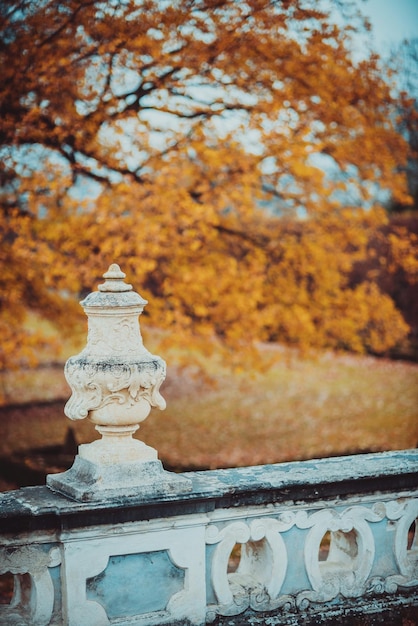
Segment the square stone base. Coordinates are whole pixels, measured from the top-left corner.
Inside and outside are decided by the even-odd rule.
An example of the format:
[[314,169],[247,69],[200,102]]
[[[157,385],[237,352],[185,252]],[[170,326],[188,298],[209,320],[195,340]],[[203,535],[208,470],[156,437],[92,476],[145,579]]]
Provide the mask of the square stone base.
[[47,486],[52,490],[77,501],[83,502],[116,500],[129,497],[143,497],[147,499],[190,492],[192,488],[192,482],[186,478],[165,470],[160,460],[110,465],[102,465],[96,464],[77,455],[73,465],[70,469],[62,473],[48,475],[46,479]]

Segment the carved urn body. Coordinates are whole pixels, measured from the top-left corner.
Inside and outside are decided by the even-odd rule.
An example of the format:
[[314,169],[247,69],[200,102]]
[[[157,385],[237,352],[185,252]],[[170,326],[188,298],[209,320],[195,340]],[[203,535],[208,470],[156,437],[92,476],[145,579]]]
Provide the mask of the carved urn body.
[[158,391],[166,375],[166,364],[160,357],[150,354],[143,344],[138,318],[147,302],[124,281],[125,275],[114,263],[104,275],[105,282],[99,286],[99,290],[88,295],[81,303],[88,317],[88,332],[87,345],[81,353],[68,359],[65,368],[65,376],[72,390],[72,394],[64,409],[66,416],[73,420],[88,418],[93,422],[103,439],[80,447],[79,455],[95,462],[107,463],[121,461],[157,458],[157,452],[140,442],[132,439],[132,435],[138,428],[140,423],[147,418],[152,407],[165,408],[166,403]]

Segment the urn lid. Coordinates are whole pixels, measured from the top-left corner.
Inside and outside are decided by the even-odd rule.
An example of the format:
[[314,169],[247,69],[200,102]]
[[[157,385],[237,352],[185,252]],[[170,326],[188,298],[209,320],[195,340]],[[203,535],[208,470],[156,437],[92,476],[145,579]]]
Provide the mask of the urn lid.
[[106,281],[98,286],[98,290],[91,293],[83,300],[79,303],[85,308],[94,307],[110,308],[119,307],[140,307],[141,309],[149,302],[133,291],[132,286],[124,281],[126,274],[122,272],[118,264],[115,263],[110,265],[109,270],[102,276]]

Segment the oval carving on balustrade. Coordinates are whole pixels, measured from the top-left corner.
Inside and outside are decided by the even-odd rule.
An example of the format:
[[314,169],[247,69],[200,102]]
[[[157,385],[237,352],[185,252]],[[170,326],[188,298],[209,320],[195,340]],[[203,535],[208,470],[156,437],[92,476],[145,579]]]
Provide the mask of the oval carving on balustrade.
[[58,566],[61,562],[61,555],[58,547],[52,547],[46,552],[36,545],[19,545],[0,548],[0,575],[9,572],[14,575],[14,588],[12,600],[9,605],[0,605],[0,624],[24,624],[29,623],[38,626],[47,626],[50,622],[52,616],[54,601],[54,588],[49,569]]
[[395,557],[400,573],[390,577],[386,580],[385,589],[387,593],[396,593],[399,586],[404,587],[418,586],[418,499],[414,499],[407,502],[398,503],[394,501],[387,504],[387,517],[391,520],[396,520],[396,526],[394,542],[394,551]]
[[[269,518],[254,520],[250,523],[239,521],[231,523],[220,530],[214,525],[208,526],[206,538],[208,544],[217,544],[212,560],[211,581],[218,604],[211,613],[225,615],[238,615],[249,607],[257,611],[271,610],[294,602],[290,596],[280,596],[280,591],[286,575],[288,558],[285,545],[280,533],[284,527],[279,521]],[[232,551],[237,543],[241,545],[241,555],[236,572],[228,573],[228,565]]]
[[[312,586],[312,590],[306,590],[297,595],[297,608],[306,609],[310,602],[328,602],[340,594],[348,598],[358,597],[364,593],[373,564],[375,552],[374,536],[367,521],[377,522],[382,520],[384,516],[384,511],[378,511],[360,506],[353,506],[340,513],[332,508],[318,511],[309,516],[306,526],[311,528],[306,538],[304,553],[305,565],[308,577]],[[330,537],[330,544],[327,558],[321,562],[319,556],[321,543],[324,537],[329,531]]]

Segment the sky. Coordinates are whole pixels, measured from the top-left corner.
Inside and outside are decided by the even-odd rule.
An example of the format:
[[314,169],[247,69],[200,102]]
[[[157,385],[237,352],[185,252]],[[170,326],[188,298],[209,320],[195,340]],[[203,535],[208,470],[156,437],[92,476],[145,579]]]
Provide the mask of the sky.
[[389,52],[390,48],[395,44],[406,38],[418,37],[418,0],[368,0],[360,4],[363,13],[369,17],[373,27],[372,36],[375,43],[376,51],[383,56],[386,56],[385,51]]

